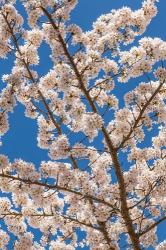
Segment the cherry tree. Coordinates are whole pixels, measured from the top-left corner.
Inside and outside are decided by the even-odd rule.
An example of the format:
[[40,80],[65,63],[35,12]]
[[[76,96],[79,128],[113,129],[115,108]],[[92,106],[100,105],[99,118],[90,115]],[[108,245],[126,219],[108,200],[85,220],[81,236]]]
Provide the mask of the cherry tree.
[[[166,58],[166,43],[159,38],[140,37],[145,31],[152,19],[157,13],[156,0],[144,0],[140,9],[132,11],[128,6],[101,16],[94,22],[91,30],[86,32],[70,21],[70,14],[77,4],[77,0],[43,0],[13,1],[1,0],[0,15],[0,56],[2,60],[14,55],[14,62],[10,73],[2,76],[4,84],[0,94],[0,137],[6,134],[10,126],[8,117],[18,103],[25,107],[25,116],[35,120],[38,126],[37,143],[40,148],[48,151],[49,161],[42,161],[39,168],[30,162],[26,162],[22,159],[16,159],[12,163],[6,155],[0,155],[0,216],[1,220],[0,237],[0,249],[31,250],[40,249],[61,250],[85,249],[100,250],[132,249],[136,250],[152,248],[159,250],[166,250],[166,241],[158,242],[157,235],[157,228],[166,218],[166,200],[164,196],[166,192],[166,167],[166,108],[165,104],[166,94],[166,70],[163,65]],[[52,66],[47,74],[43,75],[39,72],[40,62],[40,56],[39,49],[44,42],[50,49],[50,59]],[[130,79],[134,79],[135,84],[132,90],[126,92],[123,98],[123,106],[116,89],[118,85],[127,84]],[[17,6],[23,4],[28,17],[17,11]],[[137,46],[134,42],[139,35]],[[150,145],[146,145],[147,135]],[[152,130],[156,131],[154,136]]]

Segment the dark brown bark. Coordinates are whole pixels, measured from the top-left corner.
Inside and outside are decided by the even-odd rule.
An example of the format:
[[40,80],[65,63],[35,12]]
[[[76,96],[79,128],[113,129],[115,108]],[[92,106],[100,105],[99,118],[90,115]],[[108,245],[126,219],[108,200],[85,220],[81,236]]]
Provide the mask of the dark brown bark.
[[[127,228],[129,236],[131,240],[134,250],[141,250],[139,242],[139,240],[133,226],[132,221],[130,217],[129,210],[127,206],[127,197],[125,184],[123,175],[120,164],[119,163],[117,155],[117,151],[115,150],[111,141],[108,133],[105,127],[103,125],[102,129],[103,135],[104,137],[111,154],[113,163],[117,177],[119,187],[121,202],[121,212]],[[45,8],[41,7],[41,10],[42,8],[44,14],[45,14],[52,25],[52,26],[58,33],[58,38],[64,50],[64,52],[70,63],[80,85],[80,87],[86,98],[91,108],[94,113],[98,113],[97,109],[95,105],[90,96],[88,91],[84,85],[83,80],[82,82],[82,77],[75,64],[72,57],[69,52],[63,39],[61,35],[58,31],[58,28],[54,22],[51,15]]]

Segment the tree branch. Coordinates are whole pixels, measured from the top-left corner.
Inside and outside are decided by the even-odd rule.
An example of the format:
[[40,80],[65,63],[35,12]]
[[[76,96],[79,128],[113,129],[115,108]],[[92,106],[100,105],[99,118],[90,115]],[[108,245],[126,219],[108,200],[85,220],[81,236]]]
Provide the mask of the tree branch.
[[85,194],[80,193],[82,192],[76,191],[66,187],[62,187],[57,184],[53,185],[45,183],[44,183],[37,181],[33,181],[29,179],[24,179],[17,176],[7,175],[9,174],[0,173],[0,177],[3,178],[5,178],[17,181],[24,183],[28,185],[35,185],[39,186],[44,187],[50,190],[51,189],[55,190],[56,189],[60,191],[62,191],[74,194],[83,197],[81,198],[89,199],[87,200],[91,199],[96,202],[101,203],[107,206],[113,208],[115,213],[119,212],[118,208],[117,208],[113,205],[110,203],[99,198],[95,197],[91,195]]
[[153,224],[147,227],[144,231],[140,232],[138,236],[140,237],[141,236],[147,233],[161,223],[166,220],[166,216],[163,217]]
[[[114,166],[118,181],[120,193],[121,203],[121,212],[127,228],[130,237],[134,248],[134,250],[141,250],[140,246],[139,245],[139,239],[138,239],[133,226],[128,207],[127,206],[127,196],[124,179],[120,164],[119,163],[117,155],[117,152],[113,146],[113,144],[110,139],[109,135],[105,127],[103,125],[102,130],[102,132],[104,136],[106,142],[110,151],[110,152]],[[58,38],[63,48],[64,52],[70,63],[80,85],[80,87],[86,98],[93,112],[98,114],[97,108],[96,107],[90,96],[88,91],[84,85],[83,80],[82,82],[82,77],[75,64],[74,61],[67,48],[65,42],[62,37],[51,15],[45,8],[41,6],[41,8],[44,14],[45,14],[52,25],[52,26],[58,33]]]

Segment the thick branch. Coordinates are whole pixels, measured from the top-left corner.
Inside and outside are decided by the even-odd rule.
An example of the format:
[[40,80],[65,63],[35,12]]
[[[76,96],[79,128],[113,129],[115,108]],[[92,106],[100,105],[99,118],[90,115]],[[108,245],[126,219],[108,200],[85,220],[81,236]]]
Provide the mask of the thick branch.
[[108,233],[106,227],[105,222],[99,222],[98,220],[98,223],[100,227],[100,231],[101,231],[103,235],[105,240],[106,240],[108,247],[109,245],[109,250],[114,250],[116,249],[112,246],[111,245],[111,241]]
[[35,185],[44,187],[50,190],[50,189],[62,191],[74,194],[82,197],[89,200],[90,199],[91,199],[96,202],[101,203],[107,206],[112,208],[116,214],[118,212],[118,208],[117,208],[113,205],[108,202],[96,197],[86,194],[82,194],[81,192],[77,191],[71,189],[66,187],[62,187],[56,184],[54,185],[49,184],[40,182],[38,181],[33,181],[29,179],[24,179],[17,176],[8,175],[3,173],[0,173],[0,177],[3,178],[5,178],[17,181],[30,185]]
[[[132,224],[132,221],[130,217],[129,210],[127,206],[127,197],[124,179],[120,164],[119,163],[116,150],[115,150],[111,141],[108,133],[105,127],[103,125],[102,130],[103,134],[111,154],[114,166],[118,181],[120,193],[121,203],[121,212],[125,222],[130,237],[134,248],[134,250],[140,250],[139,241],[135,232],[134,228]],[[88,91],[84,85],[84,82],[82,81],[82,77],[77,68],[77,67],[74,62],[72,57],[69,52],[63,39],[50,13],[43,7],[41,7],[41,8],[48,19],[52,25],[52,26],[58,33],[58,38],[63,48],[64,52],[70,63],[74,71],[78,81],[80,85],[80,87],[84,94],[91,108],[94,113],[98,113],[97,109],[95,105],[90,96]]]
[[102,222],[98,220],[98,219],[95,215],[95,207],[92,200],[89,199],[89,202],[92,208],[93,214],[96,219],[97,222],[99,226],[100,230],[101,231],[106,242],[109,247],[109,250],[115,250],[115,249],[112,245],[111,243],[112,241],[110,238],[106,228],[106,222]]

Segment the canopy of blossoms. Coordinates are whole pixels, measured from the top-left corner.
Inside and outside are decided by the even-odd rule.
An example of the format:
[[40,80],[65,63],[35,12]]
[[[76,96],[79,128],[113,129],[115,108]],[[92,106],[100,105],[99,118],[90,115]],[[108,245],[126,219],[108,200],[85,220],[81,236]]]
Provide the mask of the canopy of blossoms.
[[[79,249],[106,250],[129,249],[139,250],[146,249],[150,246],[154,249],[161,250],[166,250],[166,241],[158,242],[157,235],[157,228],[166,218],[166,112],[166,70],[163,65],[166,58],[166,43],[159,38],[141,37],[157,12],[156,0],[144,0],[140,9],[132,11],[128,6],[101,16],[93,24],[93,28],[85,33],[79,26],[71,23],[70,18],[71,11],[76,7],[77,0],[27,0],[14,1],[0,0],[0,59],[10,58],[11,54],[15,59],[10,73],[2,76],[3,86],[0,93],[0,126],[1,146],[3,142],[3,137],[10,127],[8,117],[18,103],[25,107],[25,116],[37,121],[38,128],[37,141],[39,147],[48,151],[49,161],[42,161],[39,169],[32,162],[26,162],[22,159],[16,159],[11,163],[7,155],[0,155],[0,216],[1,220],[0,237],[0,249],[31,250],[70,250]],[[45,75],[39,74],[40,60],[39,49],[43,43],[50,47],[50,59],[53,65]],[[127,84],[131,78],[136,82],[135,87],[124,95],[124,106],[119,105],[119,98],[115,91],[117,84]],[[17,11],[17,5],[24,5],[27,17]],[[150,137],[150,146],[145,148],[146,134]],[[151,131],[156,129],[156,137],[151,137]],[[146,79],[143,83],[136,78],[142,76]],[[134,42],[139,35],[138,47]],[[126,159],[124,163],[120,160],[122,156]]]

